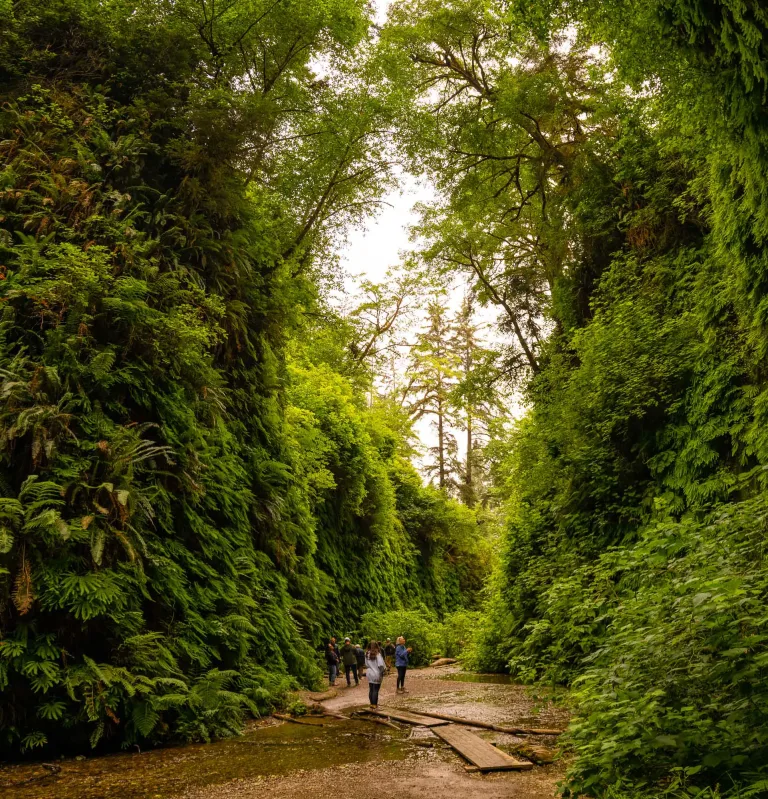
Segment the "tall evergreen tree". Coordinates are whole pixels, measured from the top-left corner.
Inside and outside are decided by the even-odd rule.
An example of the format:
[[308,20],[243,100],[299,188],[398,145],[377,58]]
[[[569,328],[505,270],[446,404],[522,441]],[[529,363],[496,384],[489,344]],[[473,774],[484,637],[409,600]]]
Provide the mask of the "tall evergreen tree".
[[456,410],[456,425],[465,434],[465,458],[457,458],[454,470],[458,477],[456,488],[459,498],[470,507],[474,507],[486,494],[487,477],[484,463],[483,448],[491,433],[490,426],[502,413],[498,385],[500,378],[497,362],[499,354],[486,348],[480,339],[481,331],[475,320],[475,310],[473,296],[467,293],[453,321],[453,333],[450,344],[458,363],[456,386],[452,389],[451,402]]
[[402,391],[403,400],[412,418],[416,420],[427,418],[431,420],[437,439],[435,446],[429,449],[434,461],[426,466],[427,473],[436,477],[439,488],[447,491],[452,481],[451,462],[456,449],[456,442],[451,429],[454,416],[454,408],[451,402],[451,393],[458,379],[459,356],[451,344],[453,330],[443,294],[430,299],[427,310],[427,325],[418,335],[412,348],[407,370],[408,380]]

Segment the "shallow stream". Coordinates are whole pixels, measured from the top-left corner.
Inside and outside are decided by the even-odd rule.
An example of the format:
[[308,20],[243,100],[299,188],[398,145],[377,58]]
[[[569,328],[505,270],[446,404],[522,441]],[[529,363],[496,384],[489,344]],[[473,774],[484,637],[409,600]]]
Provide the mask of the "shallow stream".
[[[234,779],[286,774],[352,763],[403,759],[415,745],[409,738],[409,730],[397,731],[362,721],[343,721],[326,718],[320,723],[302,725],[290,723],[261,726],[241,736],[214,743],[157,749],[141,753],[129,752],[81,760],[69,759],[50,764],[61,767],[61,771],[53,775],[45,766],[20,765],[0,767],[0,797],[18,799],[156,799],[164,799],[192,788],[224,783]],[[148,793],[147,785],[152,785],[153,792]]]

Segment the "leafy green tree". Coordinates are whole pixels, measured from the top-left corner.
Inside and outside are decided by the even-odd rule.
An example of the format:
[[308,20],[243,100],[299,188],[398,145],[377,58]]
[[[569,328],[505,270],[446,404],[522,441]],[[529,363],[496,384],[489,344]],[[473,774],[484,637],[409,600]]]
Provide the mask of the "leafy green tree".
[[[540,40],[524,26],[514,3],[415,0],[394,4],[382,38],[381,57],[399,93],[413,103],[408,114],[401,118],[397,133],[414,172],[427,174],[438,190],[439,200],[425,210],[419,231],[427,241],[426,257],[438,266],[470,276],[480,302],[498,307],[510,338],[508,361],[522,375],[539,372],[543,339],[552,322],[566,325],[571,293],[578,293],[580,318],[589,314],[589,292],[598,270],[606,265],[610,249],[599,259],[584,259],[569,235],[571,187],[578,186],[584,173],[594,168],[615,124],[614,101],[604,75],[607,69],[578,42],[564,48],[562,39]],[[567,307],[558,308],[564,292]]]
[[529,410],[505,441],[494,441],[492,472],[507,515],[503,547],[473,650],[478,666],[508,669],[522,678],[575,684],[576,713],[570,739],[575,757],[564,789],[574,795],[648,797],[661,795],[759,796],[765,790],[764,739],[765,697],[758,674],[765,659],[763,617],[751,610],[765,600],[762,546],[765,453],[765,160],[766,15],[760,3],[702,2],[542,3],[396,3],[380,47],[387,70],[414,108],[397,129],[413,170],[430,174],[440,191],[439,202],[424,213],[421,231],[429,240],[425,254],[444,269],[472,274],[479,297],[496,302],[507,314]]

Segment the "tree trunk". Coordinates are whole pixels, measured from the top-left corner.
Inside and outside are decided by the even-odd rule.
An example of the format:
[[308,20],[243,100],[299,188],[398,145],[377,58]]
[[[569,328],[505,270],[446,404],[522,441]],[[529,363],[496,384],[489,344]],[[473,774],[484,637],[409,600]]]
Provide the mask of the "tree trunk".
[[438,400],[438,449],[439,471],[439,487],[445,490],[445,463],[444,440],[444,424],[443,403],[442,396]]
[[475,503],[472,480],[473,480],[472,461],[473,433],[472,423],[473,421],[471,413],[468,409],[467,414],[466,447],[467,445],[466,460],[465,481],[467,486],[465,500],[468,507],[473,507]]

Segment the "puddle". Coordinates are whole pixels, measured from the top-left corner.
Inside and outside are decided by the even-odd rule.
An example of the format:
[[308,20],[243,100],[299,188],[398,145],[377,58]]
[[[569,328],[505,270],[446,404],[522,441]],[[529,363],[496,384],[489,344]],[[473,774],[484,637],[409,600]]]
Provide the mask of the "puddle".
[[236,778],[244,779],[287,774],[345,764],[403,759],[417,747],[408,738],[409,730],[397,731],[365,722],[324,719],[324,727],[288,723],[258,728],[242,736],[214,743],[159,749],[141,753],[125,753],[91,758],[81,761],[72,759],[56,762],[62,767],[59,773],[25,784],[21,782],[48,773],[39,763],[0,767],[0,798],[17,799],[167,799],[191,788],[222,784]]
[[479,674],[467,672],[457,672],[439,676],[438,679],[446,681],[509,685],[514,683],[510,675],[500,674]]

